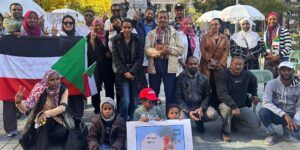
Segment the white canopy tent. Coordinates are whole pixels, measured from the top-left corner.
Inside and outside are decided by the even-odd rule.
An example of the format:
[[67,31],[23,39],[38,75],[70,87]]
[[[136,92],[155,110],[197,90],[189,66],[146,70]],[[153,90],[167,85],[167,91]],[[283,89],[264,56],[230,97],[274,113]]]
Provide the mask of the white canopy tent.
[[47,19],[50,23],[51,24],[49,28],[48,26],[48,29],[51,29],[53,25],[57,27],[60,30],[62,26],[62,23],[61,23],[63,16],[67,15],[71,15],[75,20],[76,24],[76,30],[80,35],[85,36],[90,32],[89,28],[85,25],[85,20],[83,15],[79,12],[78,11],[66,8],[62,8],[64,9],[57,9],[53,11],[52,12],[47,14]]
[[44,9],[42,8],[36,3],[32,0],[1,0],[0,5],[1,5],[0,7],[0,11],[3,15],[5,14],[9,14],[10,12],[9,8],[12,3],[20,3],[22,5],[23,9],[23,14],[25,14],[28,10],[32,10],[38,13],[39,15],[39,16],[48,14],[44,11]]

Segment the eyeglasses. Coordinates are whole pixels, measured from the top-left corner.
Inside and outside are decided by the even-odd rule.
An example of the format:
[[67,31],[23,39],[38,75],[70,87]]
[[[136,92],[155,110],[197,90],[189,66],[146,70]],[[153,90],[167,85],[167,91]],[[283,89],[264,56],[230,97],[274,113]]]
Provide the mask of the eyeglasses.
[[73,25],[75,23],[73,22],[63,22],[64,25]]
[[113,9],[112,12],[120,12],[120,10],[118,9]]

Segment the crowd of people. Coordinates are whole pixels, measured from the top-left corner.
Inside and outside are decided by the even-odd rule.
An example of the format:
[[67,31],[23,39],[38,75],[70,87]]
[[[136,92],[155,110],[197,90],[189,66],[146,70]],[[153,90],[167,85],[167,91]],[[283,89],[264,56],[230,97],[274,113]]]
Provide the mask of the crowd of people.
[[[294,66],[288,60],[291,49],[291,38],[288,30],[279,24],[280,17],[276,12],[272,12],[267,15],[267,30],[262,38],[252,29],[254,22],[247,17],[240,21],[241,31],[227,37],[221,29],[223,24],[220,19],[216,18],[211,21],[209,31],[199,36],[196,31],[192,18],[184,17],[184,6],[176,3],[175,10],[175,22],[171,24],[168,12],[161,10],[156,13],[151,9],[146,9],[143,16],[139,16],[132,19],[121,17],[121,7],[114,3],[111,7],[111,17],[97,17],[92,9],[84,12],[86,24],[90,29],[90,33],[86,36],[88,47],[87,55],[89,66],[96,62],[95,76],[98,93],[104,88],[106,97],[102,98],[99,93],[91,97],[95,115],[88,133],[81,132],[79,137],[87,140],[87,148],[93,150],[120,149],[126,149],[126,121],[140,121],[147,122],[151,120],[159,121],[166,119],[190,119],[195,122],[200,133],[205,132],[204,122],[216,121],[220,115],[222,120],[221,133],[222,141],[231,142],[231,131],[238,131],[238,127],[258,128],[262,123],[266,129],[266,135],[265,144],[270,145],[275,144],[277,136],[273,125],[282,125],[284,138],[290,140],[299,134],[300,120],[300,80],[294,73]],[[74,138],[69,131],[70,127],[64,117],[67,111],[76,118],[83,118],[85,95],[68,95],[68,87],[61,81],[61,77],[55,70],[48,70],[41,81],[35,85],[27,99],[23,97],[24,89],[21,85],[14,102],[3,101],[3,116],[4,128],[10,137],[18,134],[16,114],[18,109],[21,113],[31,112],[20,142],[24,149],[48,149],[50,144],[62,144],[66,147],[77,148],[69,142]],[[10,5],[10,17],[4,18],[0,13],[0,36],[81,36],[77,33],[75,20],[70,14],[63,17],[61,31],[53,26],[51,34],[44,30],[44,19],[33,11],[26,12],[24,16],[22,6],[16,2]],[[258,87],[257,78],[248,70],[259,69],[259,57],[265,57],[265,68],[273,73],[274,79],[267,83],[261,100],[257,93]],[[158,98],[162,80],[164,87],[166,110],[158,106],[163,102]],[[262,101],[262,107],[259,111],[258,116],[252,111],[251,107],[256,105]],[[231,63],[227,67],[227,59],[230,54],[232,58]]]

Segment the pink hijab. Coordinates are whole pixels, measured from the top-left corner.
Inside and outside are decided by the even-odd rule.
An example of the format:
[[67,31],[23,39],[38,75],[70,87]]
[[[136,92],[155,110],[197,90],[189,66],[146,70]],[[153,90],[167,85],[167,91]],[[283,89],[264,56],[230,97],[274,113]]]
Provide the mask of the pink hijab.
[[[94,30],[95,34],[96,32],[97,39],[98,39],[105,45],[106,42],[105,37],[105,33],[106,33],[103,27],[103,30],[99,31]],[[97,25],[102,25],[104,28],[104,24],[103,20],[97,17],[93,20],[92,25],[94,29]]]
[[60,84],[52,89],[51,87],[51,90],[48,86],[48,82],[51,75],[60,76],[57,71],[53,70],[48,70],[50,71],[47,71],[41,81],[36,84],[31,91],[30,94],[26,100],[25,103],[26,106],[31,109],[32,108],[37,104],[40,99],[41,94],[46,90],[47,94],[51,99],[52,100],[54,105],[57,106],[58,106],[59,95],[60,85]]
[[192,51],[192,53],[193,53],[196,47],[196,35],[193,29],[187,29],[185,24],[190,21],[191,22],[192,22],[191,18],[184,18],[181,24],[181,30],[184,34],[189,35],[190,39],[190,44],[189,42],[190,46],[190,47]]
[[38,19],[38,15],[35,11],[31,11],[31,9],[29,12],[28,10],[24,16],[24,19],[22,25],[25,30],[26,31],[28,35],[35,36],[40,36],[41,34],[41,30],[39,25],[37,24],[34,26],[29,26],[27,22],[28,22],[29,15],[33,13]]

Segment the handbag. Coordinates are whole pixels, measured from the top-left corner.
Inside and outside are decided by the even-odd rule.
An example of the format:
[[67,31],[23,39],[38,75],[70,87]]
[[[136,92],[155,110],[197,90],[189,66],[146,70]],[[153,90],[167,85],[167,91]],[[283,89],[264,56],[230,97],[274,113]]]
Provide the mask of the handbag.
[[63,121],[65,127],[70,130],[73,129],[75,129],[75,121],[72,115],[66,111],[62,113]]
[[[215,53],[221,42],[221,40],[219,36],[216,46],[215,46],[212,51],[212,55],[213,57]],[[213,66],[209,63],[207,63],[207,68],[210,70],[215,70],[216,68],[216,66]],[[220,63],[220,61],[218,60],[214,60],[216,61],[216,65]]]

